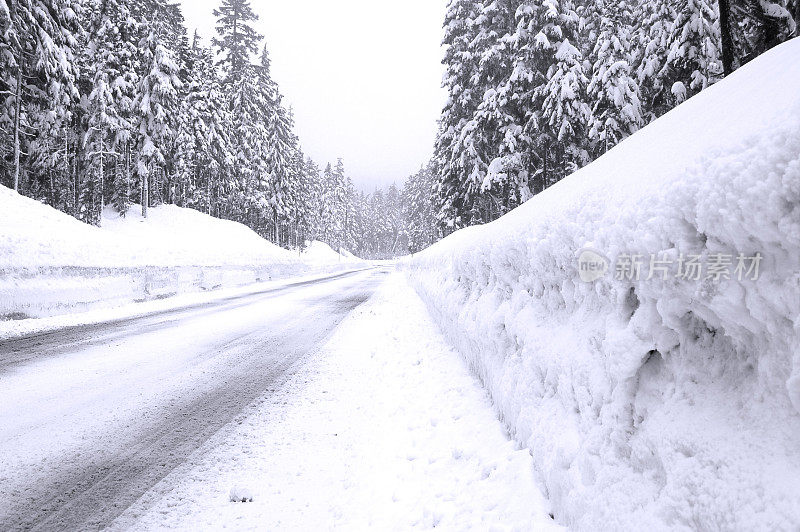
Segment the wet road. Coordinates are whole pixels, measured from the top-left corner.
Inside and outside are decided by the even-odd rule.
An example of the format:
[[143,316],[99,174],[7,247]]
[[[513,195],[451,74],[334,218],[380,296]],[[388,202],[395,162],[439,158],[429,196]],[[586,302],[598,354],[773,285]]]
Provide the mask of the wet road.
[[0,342],[0,530],[90,530],[103,528],[223,427],[241,417],[249,404],[263,400],[291,374],[302,369],[302,362],[322,345],[339,323],[372,294],[387,272],[372,269],[294,285],[126,320],[69,329]]

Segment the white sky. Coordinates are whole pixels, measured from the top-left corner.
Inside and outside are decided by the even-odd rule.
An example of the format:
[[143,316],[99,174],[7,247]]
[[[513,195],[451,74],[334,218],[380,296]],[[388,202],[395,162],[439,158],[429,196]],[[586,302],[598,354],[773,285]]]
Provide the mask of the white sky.
[[[341,156],[347,172],[358,186],[366,191],[395,182],[399,185],[429,159],[432,152],[437,120],[446,96],[441,87],[442,72],[440,43],[446,0],[251,0],[251,5],[260,18],[254,26],[265,38],[271,56],[273,76],[280,85],[286,105],[294,106],[297,131],[303,148],[321,167]],[[190,35],[196,27],[207,44],[214,31],[215,19],[212,12],[221,0],[180,0]]]

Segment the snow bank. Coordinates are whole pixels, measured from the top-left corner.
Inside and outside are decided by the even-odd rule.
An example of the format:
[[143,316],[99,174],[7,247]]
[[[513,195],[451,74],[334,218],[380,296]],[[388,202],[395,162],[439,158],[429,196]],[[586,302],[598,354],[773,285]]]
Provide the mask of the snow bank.
[[[439,321],[490,392],[503,419],[519,441],[529,447],[559,522],[583,529],[687,529],[790,530],[800,521],[800,156],[800,39],[780,46],[635,134],[604,156],[491,225],[464,229],[402,264]],[[717,254],[733,257],[732,272],[739,256],[763,256],[758,275],[706,280]],[[679,279],[673,269],[647,280],[650,254],[675,265],[695,254],[706,267],[699,281]],[[592,283],[580,280],[577,257],[585,246],[598,251],[613,269]],[[644,259],[641,278],[617,277],[617,267],[636,254]]]
[[[270,393],[245,408],[238,420],[217,432],[208,442],[132,505],[111,525],[111,530],[375,530],[379,531],[434,530],[460,531],[509,530],[561,531],[548,515],[549,508],[536,483],[530,453],[515,446],[495,416],[489,399],[429,318],[423,304],[400,275],[378,276],[381,283],[375,294],[346,317],[318,353],[294,368],[286,384],[272,383]],[[241,500],[242,492],[229,487],[247,485],[252,504],[231,504],[231,498]]]
[[299,262],[291,253],[270,243],[242,224],[214,218],[194,210],[167,205],[149,209],[147,219],[142,219],[140,206],[133,205],[125,217],[121,217],[109,207],[104,211],[101,228],[87,225],[59,211],[0,186],[0,269],[33,269],[53,267],[199,266],[203,265],[224,266],[282,263],[286,264]]
[[147,220],[141,218],[141,208],[136,204],[125,217],[121,217],[111,208],[106,209],[102,225],[103,230],[113,232],[121,241],[142,240],[147,242],[149,247],[157,246],[155,259],[149,259],[147,264],[192,265],[220,265],[295,264],[299,262],[295,254],[271,243],[241,223],[214,218],[198,211],[165,204],[148,210]]
[[345,262],[364,262],[348,251],[344,250],[338,252],[332,249],[328,244],[316,240],[309,243],[306,248],[302,253],[302,258],[305,262],[317,264],[321,264]]
[[90,226],[52,208],[0,186],[0,319],[36,318],[162,298],[178,294],[222,288],[230,288],[299,274],[345,269],[331,264],[307,263],[295,254],[270,243],[242,224],[214,218],[194,210],[167,205],[149,209],[147,219],[142,219],[140,207],[135,204],[124,218],[109,208],[105,210],[101,228]]

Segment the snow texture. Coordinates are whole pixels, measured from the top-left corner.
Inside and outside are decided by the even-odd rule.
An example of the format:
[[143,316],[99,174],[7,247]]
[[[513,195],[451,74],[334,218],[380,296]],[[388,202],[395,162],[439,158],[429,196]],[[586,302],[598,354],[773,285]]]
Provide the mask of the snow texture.
[[253,496],[251,492],[248,488],[238,485],[234,485],[231,489],[229,493],[229,498],[230,502],[253,502]]
[[174,296],[178,294],[236,287],[303,274],[352,268],[357,259],[344,262],[327,256],[315,256],[306,261],[297,254],[274,245],[240,223],[217,219],[194,210],[167,205],[148,209],[148,219],[141,218],[141,209],[134,205],[125,217],[121,217],[110,207],[105,209],[101,227],[90,226],[45,205],[0,186],[0,319],[40,318]]
[[107,267],[160,266],[248,266],[260,263],[294,263],[299,262],[291,253],[270,243],[242,224],[213,218],[195,210],[165,205],[148,209],[148,219],[141,218],[141,208],[134,204],[125,217],[121,217],[110,207],[106,208],[100,228],[85,224],[48,206],[20,195],[4,187],[0,187],[0,269],[20,268],[33,269],[44,267]]
[[338,253],[327,244],[319,241],[307,242],[307,246],[302,253],[302,260],[308,263],[315,264],[321,263],[328,264],[340,262],[363,262],[348,251],[343,249]]
[[[515,439],[529,448],[558,522],[580,529],[677,530],[795,530],[800,522],[800,295],[800,61],[800,39],[795,39],[760,57],[629,138],[601,158],[492,224],[462,230],[402,264],[439,322],[483,382]],[[763,254],[760,278],[688,281],[677,279],[617,280],[614,270],[593,283],[580,281],[575,257],[587,246],[613,259],[625,255],[677,257],[698,254],[706,261],[715,254]]]
[[[399,530],[440,528],[446,530],[561,530],[549,516],[547,504],[536,484],[530,453],[509,440],[486,394],[436,328],[422,303],[400,274],[391,274],[371,299],[356,309],[337,329],[330,341],[283,385],[266,398],[248,406],[242,418],[222,431],[121,515],[109,529],[159,530],[163,529],[304,530]],[[231,504],[229,490],[231,485],[248,486],[252,503]]]

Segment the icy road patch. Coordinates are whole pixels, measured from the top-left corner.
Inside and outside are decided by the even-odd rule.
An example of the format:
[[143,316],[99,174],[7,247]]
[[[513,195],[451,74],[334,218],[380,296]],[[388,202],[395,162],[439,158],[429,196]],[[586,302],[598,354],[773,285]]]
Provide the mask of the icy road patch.
[[[530,455],[509,440],[484,390],[469,372],[460,356],[444,341],[422,303],[400,274],[392,274],[372,298],[353,312],[312,360],[264,402],[250,406],[249,414],[236,426],[220,433],[119,517],[111,528],[242,529],[402,529],[413,528],[542,530],[559,528],[549,516],[548,504],[538,488]],[[253,502],[231,502],[231,490],[246,490]]]

